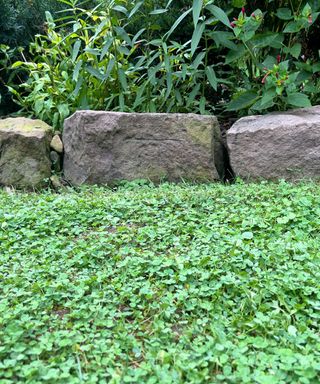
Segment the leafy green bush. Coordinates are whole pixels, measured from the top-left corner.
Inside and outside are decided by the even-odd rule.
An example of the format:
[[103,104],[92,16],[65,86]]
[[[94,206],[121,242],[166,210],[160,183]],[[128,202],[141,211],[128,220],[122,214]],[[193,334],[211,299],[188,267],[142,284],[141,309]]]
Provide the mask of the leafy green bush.
[[[312,6],[308,3],[302,4],[302,1],[282,1],[279,7],[274,5],[279,2],[259,2],[265,7],[261,9],[253,9],[248,13],[243,6],[244,1],[232,1],[243,8],[235,16],[231,22],[226,12],[215,5],[213,1],[194,0],[192,8],[188,9],[181,18],[186,17],[192,13],[195,28],[191,40],[191,55],[203,53],[203,66],[207,63],[210,56],[210,49],[225,52],[225,60],[214,64],[215,68],[223,66],[231,69],[229,78],[221,79],[220,83],[226,83],[232,98],[231,102],[226,105],[226,109],[230,111],[237,111],[241,109],[247,109],[251,113],[272,109],[284,110],[293,107],[306,107],[319,100],[319,82],[317,74],[320,70],[319,55],[317,51],[315,56],[307,47],[307,36],[318,17],[320,5],[317,1]],[[233,14],[235,10],[225,7],[229,14]]]
[[[167,43],[165,39],[152,39],[152,29],[144,26],[131,37],[125,30],[142,3],[137,3],[130,11],[115,2],[89,10],[81,9],[74,1],[71,5],[71,15],[63,19],[63,24],[56,25],[49,13],[47,13],[47,32],[45,36],[41,35],[36,36],[35,42],[30,45],[29,56],[33,57],[32,61],[25,60],[16,62],[12,67],[24,69],[28,75],[28,80],[19,86],[25,91],[18,91],[11,87],[18,103],[28,112],[60,128],[64,119],[71,113],[78,109],[99,109],[128,111],[161,112],[185,112],[192,111],[205,112],[205,97],[196,98],[203,92],[201,86],[204,69],[199,70],[200,61],[191,63],[188,51],[184,46],[176,42]],[[209,68],[206,73],[211,74]]]
[[12,96],[8,89],[7,84],[21,83],[21,79],[17,74],[18,70],[10,70],[13,63],[21,51],[21,49],[17,48],[11,48],[8,46],[0,43],[0,116],[7,115],[17,110],[17,105],[14,104],[12,100]]
[[[23,68],[28,79],[18,90],[11,87],[16,99],[25,112],[39,117],[60,128],[65,117],[77,109],[102,109],[127,111],[190,112],[202,113],[221,112],[255,113],[259,112],[309,106],[319,101],[319,55],[316,47],[310,47],[308,39],[316,28],[320,5],[316,1],[312,4],[296,0],[279,2],[273,1],[255,1],[254,4],[261,7],[248,11],[243,6],[244,0],[222,2],[194,0],[191,7],[186,7],[184,1],[177,3],[170,1],[165,5],[162,0],[156,4],[161,8],[153,9],[151,1],[127,2],[127,9],[121,0],[106,0],[92,10],[81,9],[77,0],[63,0],[64,4],[69,5],[71,14],[55,23],[47,12],[47,34],[37,36],[26,57],[32,56],[32,60],[20,60],[13,68]],[[159,17],[169,20],[172,15],[172,3],[182,11],[166,32],[158,25]],[[184,38],[180,32],[181,28],[192,33]]]

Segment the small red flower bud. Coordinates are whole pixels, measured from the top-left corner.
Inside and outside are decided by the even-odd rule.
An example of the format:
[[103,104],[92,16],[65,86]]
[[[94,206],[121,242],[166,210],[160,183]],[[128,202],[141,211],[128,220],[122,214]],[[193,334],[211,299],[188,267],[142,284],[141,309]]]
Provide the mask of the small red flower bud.
[[230,23],[231,27],[235,27],[237,25],[233,22]]
[[312,21],[312,16],[311,14],[308,18],[309,25],[310,24],[312,24],[313,20]]
[[246,8],[242,7],[242,12],[243,16],[245,13],[245,9]]
[[277,55],[277,63],[279,64],[281,61],[281,55]]
[[252,12],[251,17],[256,18],[255,14],[253,13]]

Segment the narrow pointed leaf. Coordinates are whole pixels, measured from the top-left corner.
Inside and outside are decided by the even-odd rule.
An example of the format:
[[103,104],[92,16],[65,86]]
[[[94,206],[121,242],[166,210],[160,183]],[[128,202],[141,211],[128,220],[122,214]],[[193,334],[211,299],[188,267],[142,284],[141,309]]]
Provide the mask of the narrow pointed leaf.
[[193,17],[194,27],[196,28],[197,25],[199,20],[203,4],[203,0],[193,0],[193,4],[192,8],[193,12]]
[[209,5],[206,7],[212,14],[212,15],[229,28],[231,28],[230,22],[228,17],[226,13],[220,8],[214,5]]

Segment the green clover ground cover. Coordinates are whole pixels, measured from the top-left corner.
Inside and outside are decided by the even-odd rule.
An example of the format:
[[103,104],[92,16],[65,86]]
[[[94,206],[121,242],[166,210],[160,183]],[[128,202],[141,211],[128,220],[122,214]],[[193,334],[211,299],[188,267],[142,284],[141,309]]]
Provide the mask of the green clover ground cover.
[[279,184],[189,185],[136,186],[122,187],[116,191],[92,188],[55,194],[47,192],[40,194],[7,194],[0,191],[0,383],[221,383],[320,383],[320,204],[320,186],[315,184],[290,185],[283,182]]

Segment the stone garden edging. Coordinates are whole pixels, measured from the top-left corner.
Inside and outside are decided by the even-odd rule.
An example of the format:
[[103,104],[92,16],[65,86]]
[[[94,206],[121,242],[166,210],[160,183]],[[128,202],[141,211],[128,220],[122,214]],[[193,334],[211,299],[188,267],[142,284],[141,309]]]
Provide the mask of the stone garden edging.
[[239,119],[227,132],[227,142],[232,170],[237,176],[245,180],[254,180],[258,179],[275,180],[284,179],[290,181],[297,181],[305,179],[320,180],[320,106],[254,116],[250,116]]
[[[23,118],[8,118],[0,121],[0,185],[18,188],[39,188],[46,184],[50,178],[54,187],[60,187],[58,173],[63,171],[65,179],[72,185],[113,183],[122,180],[149,179],[158,182],[162,180],[177,181],[182,180],[199,182],[223,179],[227,164],[218,121],[215,116],[204,116],[192,114],[123,113],[119,112],[79,111],[66,120],[63,134],[54,134],[51,128],[42,121]],[[241,118],[227,131],[227,144],[231,165],[235,175],[247,180],[265,179],[270,180],[284,180],[320,179],[320,106]]]

